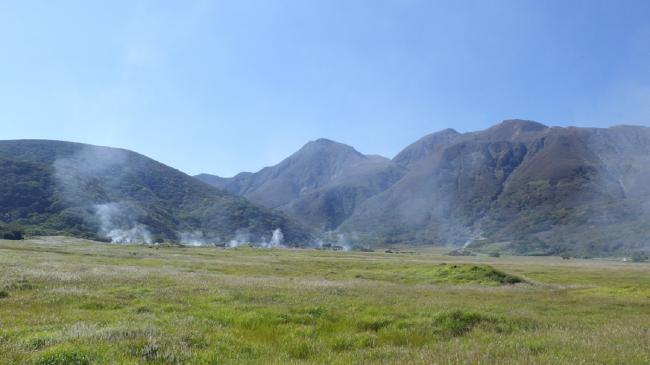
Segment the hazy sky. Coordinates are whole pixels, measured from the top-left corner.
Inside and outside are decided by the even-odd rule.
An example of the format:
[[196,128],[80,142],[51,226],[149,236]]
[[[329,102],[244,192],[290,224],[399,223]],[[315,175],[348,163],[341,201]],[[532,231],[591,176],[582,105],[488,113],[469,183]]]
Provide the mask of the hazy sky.
[[410,0],[180,1],[50,1],[0,0],[0,139],[35,138],[59,139],[129,148],[192,174],[206,172],[228,176],[243,170],[253,171],[281,160],[310,140],[325,137],[349,144],[364,152],[391,156],[426,133],[449,127],[462,131],[483,129],[506,118],[532,119],[551,125],[606,126],[617,124],[650,124],[650,1],[613,0],[459,1]]

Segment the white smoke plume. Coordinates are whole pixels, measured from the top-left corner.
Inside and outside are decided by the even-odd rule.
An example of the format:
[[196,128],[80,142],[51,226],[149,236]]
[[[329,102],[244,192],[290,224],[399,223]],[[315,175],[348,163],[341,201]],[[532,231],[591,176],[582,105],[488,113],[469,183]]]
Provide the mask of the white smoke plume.
[[483,236],[483,232],[480,228],[463,244],[462,248],[467,248],[477,241],[483,240],[487,239]]
[[204,246],[223,246],[223,244],[219,238],[206,237],[202,231],[193,231],[189,232],[185,231],[179,233],[180,243],[187,246],[193,246],[197,247]]
[[341,233],[342,234],[338,234],[337,245],[339,247],[344,251],[349,251],[351,250],[351,246],[345,234]]
[[236,232],[235,237],[230,240],[230,241],[227,245],[227,247],[231,248],[235,248],[245,244],[249,244],[251,242],[249,234],[242,232]]
[[[110,179],[104,178],[109,176],[115,178],[128,163],[128,155],[126,151],[101,147],[83,147],[71,156],[57,159],[53,164],[58,189],[66,201],[77,204],[88,204],[94,214],[94,220],[86,217],[92,225],[98,223],[97,235],[108,238],[114,243],[152,243],[152,235],[146,226],[138,222],[138,218],[142,214],[127,203],[119,202],[112,202],[92,205],[92,200],[97,201],[100,196],[102,200],[108,200],[120,186],[122,179]],[[98,181],[102,182],[102,188],[97,190],[88,189],[88,186],[99,186]]]
[[279,228],[275,230],[274,229],[271,240],[269,243],[269,247],[275,248],[278,247],[284,247],[283,243],[284,241],[284,236],[281,230]]
[[250,245],[255,247],[264,248],[287,248],[284,244],[284,234],[279,227],[272,232],[270,240],[268,240],[264,237],[257,241],[251,239],[250,235],[246,233],[238,232],[235,236],[227,245],[227,247],[234,248],[244,245]]
[[145,226],[137,222],[134,218],[134,213],[130,210],[126,204],[119,203],[95,204],[95,214],[100,224],[100,228],[99,235],[110,238],[112,243],[121,243],[125,244],[138,243],[143,243],[148,244],[152,243],[151,233]]

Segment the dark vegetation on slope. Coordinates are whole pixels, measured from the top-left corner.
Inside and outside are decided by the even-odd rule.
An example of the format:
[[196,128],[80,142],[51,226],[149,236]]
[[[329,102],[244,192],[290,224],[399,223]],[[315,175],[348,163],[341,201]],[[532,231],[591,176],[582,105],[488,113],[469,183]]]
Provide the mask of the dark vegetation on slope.
[[106,230],[128,230],[139,224],[149,230],[153,240],[179,240],[181,231],[196,232],[202,237],[227,241],[237,235],[245,235],[252,240],[268,237],[274,229],[281,228],[288,244],[303,244],[309,242],[310,232],[282,215],[252,204],[242,198],[204,184],[177,170],[130,151],[65,142],[36,140],[0,141],[0,230],[6,224],[19,227],[31,235],[60,234],[92,238],[103,238]]
[[14,225],[12,225],[0,224],[0,239],[11,240],[22,240],[24,237],[24,232],[21,228]]

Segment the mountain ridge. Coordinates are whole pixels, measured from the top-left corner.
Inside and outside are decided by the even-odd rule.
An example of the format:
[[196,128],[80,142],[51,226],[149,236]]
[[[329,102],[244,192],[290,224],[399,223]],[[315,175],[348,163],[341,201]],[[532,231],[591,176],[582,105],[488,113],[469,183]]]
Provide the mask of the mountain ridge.
[[[358,199],[352,208],[344,206],[345,200],[331,200],[330,211],[340,210],[347,212],[336,220],[329,214],[329,228],[370,245],[380,243],[462,244],[469,242],[487,249],[502,241],[507,250],[519,253],[593,252],[611,252],[630,249],[645,249],[642,222],[647,213],[645,206],[650,206],[650,192],[642,181],[650,181],[650,152],[650,129],[642,126],[616,126],[604,128],[552,127],[531,120],[510,119],[481,131],[462,133],[447,129],[424,136],[401,151],[391,160],[401,171],[394,179]],[[291,210],[285,207],[280,210],[299,220],[306,212],[300,209]],[[315,219],[302,221],[318,227],[318,216],[312,210],[325,208],[320,206],[309,211]],[[346,183],[342,180],[329,194],[346,189]],[[316,198],[311,197],[291,204],[302,206]],[[625,190],[630,190],[639,201],[632,201]],[[248,193],[243,195],[256,202],[256,195]],[[580,234],[586,234],[587,239],[580,241]],[[617,168],[622,160],[627,167]],[[276,169],[277,176],[282,176],[281,171]],[[597,229],[590,228],[597,221]]]
[[402,175],[404,169],[388,159],[377,155],[363,155],[350,146],[326,139],[319,139],[307,143],[296,152],[276,165],[264,168],[255,173],[239,174],[232,178],[226,179],[206,174],[195,176],[205,182],[243,196],[269,208],[281,210],[304,223],[321,230],[332,230],[337,228],[340,223],[353,213],[357,205],[368,197],[388,187]]

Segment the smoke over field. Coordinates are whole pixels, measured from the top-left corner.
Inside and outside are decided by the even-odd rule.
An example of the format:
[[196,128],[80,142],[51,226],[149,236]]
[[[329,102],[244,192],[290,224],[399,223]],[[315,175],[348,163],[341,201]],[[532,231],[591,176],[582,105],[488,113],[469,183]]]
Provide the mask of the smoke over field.
[[285,248],[284,239],[284,235],[281,229],[277,228],[271,232],[270,240],[263,236],[257,239],[252,238],[252,234],[246,233],[238,232],[233,239],[228,242],[227,247],[234,248],[244,245],[248,245],[256,247],[265,248]]
[[85,147],[68,157],[58,159],[53,163],[58,190],[67,204],[78,204],[85,205],[88,212],[93,214],[84,216],[87,224],[97,227],[96,236],[108,239],[114,243],[152,243],[152,235],[149,228],[139,220],[147,213],[128,202],[112,200],[121,195],[125,183],[121,178],[122,174],[128,173],[128,155],[126,151],[99,147]]
[[110,238],[112,243],[152,243],[152,236],[147,227],[139,223],[133,209],[129,208],[128,205],[121,203],[110,203],[106,204],[100,204],[95,206],[95,214],[100,223],[100,229],[98,233],[100,236]]

